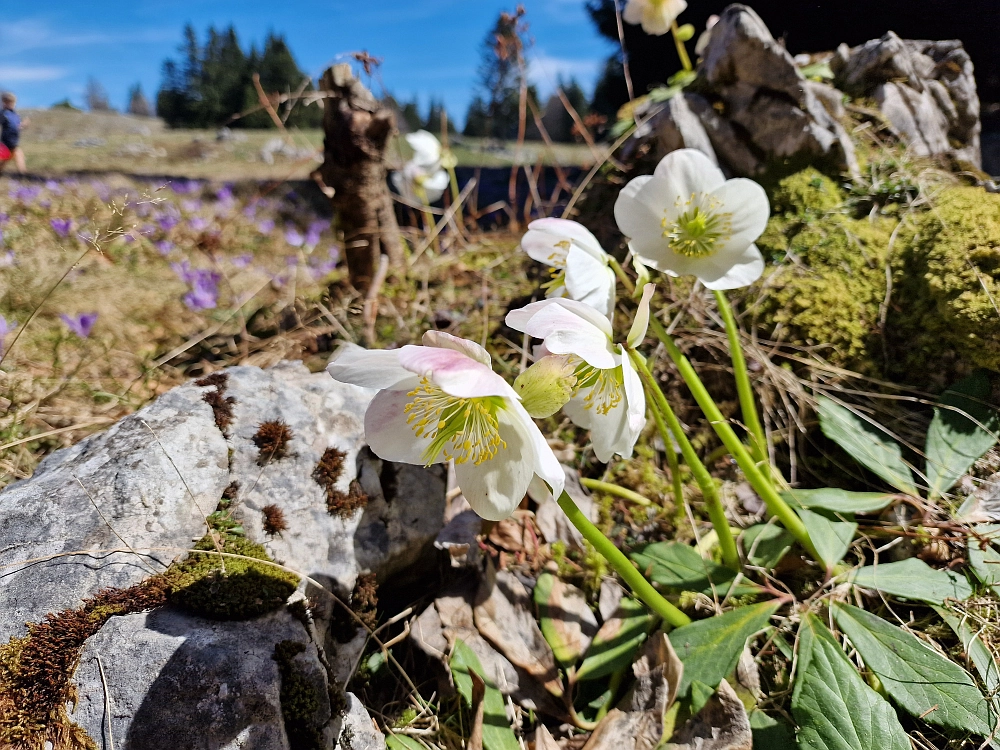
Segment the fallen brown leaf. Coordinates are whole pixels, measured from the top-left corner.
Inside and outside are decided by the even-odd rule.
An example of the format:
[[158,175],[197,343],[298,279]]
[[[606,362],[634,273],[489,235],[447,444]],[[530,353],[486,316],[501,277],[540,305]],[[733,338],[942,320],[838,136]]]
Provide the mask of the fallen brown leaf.
[[471,708],[473,715],[473,721],[466,747],[466,750],[483,750],[483,733],[484,711],[485,681],[470,667],[469,674],[472,681],[472,695]]
[[669,750],[753,750],[753,740],[748,716],[743,704],[727,681],[723,679],[717,691],[699,713],[678,730],[665,747]]
[[534,750],[561,750],[559,745],[544,725],[539,725],[535,733]]
[[[565,665],[572,664],[588,649],[598,629],[597,620],[587,603],[583,591],[573,585],[565,583],[554,575],[546,573],[539,577],[535,593],[535,600],[538,606],[538,614],[542,621],[542,628],[557,657]],[[543,585],[547,590],[544,600],[538,600],[539,593]]]

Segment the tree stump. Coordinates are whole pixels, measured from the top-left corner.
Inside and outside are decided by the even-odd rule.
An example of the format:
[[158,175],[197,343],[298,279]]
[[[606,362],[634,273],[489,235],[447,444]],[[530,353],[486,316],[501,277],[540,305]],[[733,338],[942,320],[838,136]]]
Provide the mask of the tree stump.
[[320,86],[324,94],[324,161],[318,172],[326,186],[332,189],[332,207],[344,237],[345,256],[352,286],[365,293],[376,277],[381,253],[387,254],[390,268],[401,268],[404,260],[402,243],[391,197],[387,185],[385,154],[391,136],[395,131],[394,117],[354,75],[348,63],[333,65],[323,73]]

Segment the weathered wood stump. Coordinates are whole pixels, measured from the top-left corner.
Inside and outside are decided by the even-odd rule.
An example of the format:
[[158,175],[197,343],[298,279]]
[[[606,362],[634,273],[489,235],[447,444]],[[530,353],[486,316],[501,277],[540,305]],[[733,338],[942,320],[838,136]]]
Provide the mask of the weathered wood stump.
[[395,131],[394,117],[354,75],[348,63],[333,65],[324,72],[320,85],[325,94],[324,111],[324,161],[318,171],[325,185],[332,190],[331,202],[338,224],[344,235],[345,255],[352,284],[361,292],[366,292],[376,275],[381,253],[388,255],[390,268],[400,269],[403,263],[403,247],[386,179],[385,154],[391,136]]

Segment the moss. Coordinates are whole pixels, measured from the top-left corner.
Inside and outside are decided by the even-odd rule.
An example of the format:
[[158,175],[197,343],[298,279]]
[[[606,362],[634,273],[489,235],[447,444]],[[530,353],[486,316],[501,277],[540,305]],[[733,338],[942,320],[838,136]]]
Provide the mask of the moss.
[[169,583],[165,575],[157,575],[126,589],[107,589],[86,600],[80,608],[47,615],[42,622],[29,624],[27,637],[13,639],[0,648],[0,746],[39,750],[49,742],[54,750],[90,750],[97,745],[68,717],[66,705],[74,699],[71,678],[76,669],[82,647],[111,617],[148,610],[161,606],[166,602]]
[[220,541],[223,552],[254,558],[250,560],[220,556],[212,553],[218,551],[211,532],[197,543],[193,549],[203,550],[205,554],[191,554],[184,560],[171,566],[167,572],[171,582],[171,602],[205,617],[227,620],[249,619],[280,608],[297,587],[299,580],[295,575],[271,565],[256,563],[253,559],[272,562],[262,546],[239,536],[227,535]]
[[259,452],[257,462],[258,466],[264,466],[273,460],[281,459],[287,455],[288,445],[293,437],[291,429],[284,423],[278,420],[262,422],[252,439]]
[[[334,447],[330,447],[325,450],[323,455],[312,473],[312,478],[325,489],[327,500],[327,507],[329,514],[347,518],[353,515],[355,511],[366,506],[368,499],[359,482],[352,480],[346,493],[338,489],[336,485],[343,471],[346,453]],[[383,483],[387,497],[391,494],[383,481]]]
[[317,694],[316,686],[295,662],[295,657],[308,649],[306,644],[290,640],[285,640],[276,644],[272,657],[278,666],[281,681],[279,695],[284,725],[291,750],[318,750],[324,746],[318,715],[322,705],[321,696]]
[[831,178],[810,166],[779,181],[771,192],[771,207],[774,214],[793,214],[801,216],[809,214],[825,213],[839,209],[844,201],[843,192]]
[[214,387],[214,390],[206,392],[202,398],[212,408],[215,422],[217,426],[224,435],[228,435],[228,429],[233,420],[233,407],[237,400],[233,397],[228,397],[224,395],[228,385],[228,373],[218,371],[198,380],[194,384],[200,387]]
[[270,504],[262,508],[263,520],[263,530],[269,535],[275,535],[288,528],[288,524],[283,511],[280,507],[275,504]]
[[898,368],[902,372],[924,367],[950,381],[978,366],[1000,371],[1000,206],[1000,196],[974,187],[954,187],[943,191],[933,201],[932,209],[918,217],[914,229],[904,238],[904,249],[896,268],[889,321],[894,338]]
[[359,619],[369,630],[374,629],[377,623],[377,593],[378,587],[375,573],[363,573],[358,576],[351,595],[349,606],[354,615],[353,617],[341,607],[337,607],[331,620],[330,630],[338,642],[345,643],[351,640],[357,632]]

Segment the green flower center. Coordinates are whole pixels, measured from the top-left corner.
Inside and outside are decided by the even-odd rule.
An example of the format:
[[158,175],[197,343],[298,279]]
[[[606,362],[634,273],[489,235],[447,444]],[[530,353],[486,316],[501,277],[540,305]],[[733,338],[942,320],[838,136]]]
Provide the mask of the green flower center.
[[624,397],[624,386],[621,366],[609,369],[598,369],[580,360],[574,372],[577,378],[577,390],[590,389],[584,400],[585,409],[593,409],[601,415],[606,415],[613,409],[619,406]]
[[672,222],[665,216],[661,221],[664,236],[669,242],[670,247],[675,253],[691,258],[709,257],[715,253],[722,242],[728,241],[731,234],[731,214],[720,210],[721,204],[714,197],[703,194],[698,195],[692,194],[686,203],[677,205],[682,211]]
[[459,398],[446,393],[424,376],[416,388],[406,394],[412,399],[404,408],[408,423],[417,437],[428,437],[431,441],[422,457],[428,466],[442,456],[447,460],[454,460],[457,465],[471,461],[477,466],[493,458],[501,447],[506,448],[506,443],[499,435],[497,413],[505,405],[502,397]]

